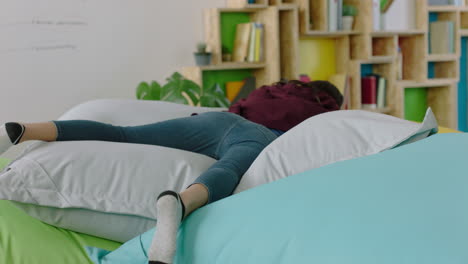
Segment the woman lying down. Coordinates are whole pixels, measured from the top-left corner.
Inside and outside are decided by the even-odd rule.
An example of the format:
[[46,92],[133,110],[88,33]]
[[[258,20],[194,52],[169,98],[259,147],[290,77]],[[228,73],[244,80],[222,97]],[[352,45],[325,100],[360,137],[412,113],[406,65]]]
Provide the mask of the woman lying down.
[[264,86],[252,92],[248,97],[233,104],[227,112],[210,112],[139,126],[117,126],[86,120],[70,120],[28,124],[9,122],[0,127],[0,155],[11,146],[29,140],[57,141],[94,140],[155,145],[179,149],[206,155],[218,161],[203,173],[188,187],[179,194],[169,189],[157,195],[157,227],[149,252],[149,263],[172,263],[176,249],[176,236],[180,223],[193,211],[203,206],[231,195],[245,172],[264,148],[282,134],[311,116],[339,109],[343,99],[336,87],[325,81],[317,81],[306,83],[295,81],[285,83],[277,83],[270,86]]

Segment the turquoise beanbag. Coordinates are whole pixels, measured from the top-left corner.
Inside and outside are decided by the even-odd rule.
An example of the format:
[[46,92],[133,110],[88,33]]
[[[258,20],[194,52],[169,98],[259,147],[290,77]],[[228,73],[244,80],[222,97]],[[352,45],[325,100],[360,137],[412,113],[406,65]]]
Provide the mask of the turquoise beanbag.
[[[468,134],[439,134],[415,143],[374,155],[337,163],[293,176],[240,193],[199,209],[184,222],[179,231],[176,264],[238,263],[249,264],[329,263],[350,264],[361,264],[468,263]],[[96,263],[115,264],[147,264],[145,249],[149,247],[154,229],[110,252],[89,247],[89,254]]]

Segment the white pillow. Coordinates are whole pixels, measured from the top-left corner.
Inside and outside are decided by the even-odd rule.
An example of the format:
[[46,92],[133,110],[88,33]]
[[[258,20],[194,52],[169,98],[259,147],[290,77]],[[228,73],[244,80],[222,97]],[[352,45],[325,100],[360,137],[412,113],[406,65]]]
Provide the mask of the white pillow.
[[394,147],[419,140],[437,132],[437,122],[431,109],[428,108],[423,124],[408,121],[391,116],[367,111],[353,110],[334,111],[311,117],[282,135],[270,144],[262,151],[242,178],[234,193],[236,193],[289,176],[336,162],[374,154]]
[[[80,232],[122,242],[132,238],[152,227],[156,218],[156,199],[160,192],[168,189],[180,191],[189,186],[196,178],[213,164],[215,160],[207,156],[186,151],[150,145],[93,141],[69,141],[35,145],[23,156],[10,164],[0,175],[0,199],[16,201],[30,205],[17,204],[31,215],[50,224]],[[58,210],[50,207],[75,209]],[[31,205],[47,206],[39,207]]]

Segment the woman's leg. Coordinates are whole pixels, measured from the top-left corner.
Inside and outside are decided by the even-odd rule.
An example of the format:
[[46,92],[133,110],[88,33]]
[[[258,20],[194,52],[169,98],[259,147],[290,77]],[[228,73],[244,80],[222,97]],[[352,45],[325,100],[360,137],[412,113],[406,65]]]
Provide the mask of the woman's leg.
[[198,184],[194,184],[179,194],[172,191],[167,191],[160,194],[157,201],[157,225],[155,235],[153,236],[152,245],[149,250],[148,255],[149,259],[149,263],[161,264],[162,263],[172,263],[175,254],[177,241],[176,236],[181,221],[193,211],[207,203],[208,199],[208,192],[205,186]]
[[57,137],[57,133],[55,125],[51,122],[39,123],[27,124],[23,124],[12,122],[8,122],[1,126],[0,127],[0,155],[6,151],[12,146],[27,140],[33,140],[54,141]]
[[[13,123],[17,135],[21,140],[9,140],[6,131],[4,136],[0,134],[0,149],[0,153],[4,151],[12,145],[29,140],[58,141],[93,140],[119,142],[156,145],[180,149],[203,154],[217,159],[215,152],[219,143],[220,139],[225,133],[238,119],[222,113],[208,113],[192,117],[180,118],[149,124],[138,126],[116,126],[104,123],[86,120],[72,120],[25,124]],[[3,145],[1,141],[6,141]]]
[[24,133],[18,143],[19,143],[30,140],[39,140],[51,142],[56,140],[57,138],[57,129],[54,123],[52,122],[44,122],[42,123],[29,123],[21,124],[25,127]]
[[[157,206],[157,225],[156,230],[148,256],[151,264],[159,264],[172,263],[176,248],[176,242],[177,232],[182,219],[200,207],[228,196],[232,193],[240,180],[242,176],[265,146],[263,145],[251,142],[237,145],[232,147],[214,164],[208,170],[198,177],[196,181],[185,190],[178,195],[174,193],[158,197]],[[184,217],[181,215],[185,210]]]

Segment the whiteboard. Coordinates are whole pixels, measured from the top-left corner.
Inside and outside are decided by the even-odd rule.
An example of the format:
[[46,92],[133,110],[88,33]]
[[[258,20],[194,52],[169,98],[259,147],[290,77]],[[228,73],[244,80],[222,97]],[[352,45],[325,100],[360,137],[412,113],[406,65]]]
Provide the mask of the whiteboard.
[[173,72],[184,66],[194,65],[192,53],[202,34],[202,9],[224,2],[223,0],[205,0],[201,1],[175,0],[164,1],[160,0],[0,0],[0,122],[13,121],[41,121],[55,119],[72,106],[88,100],[100,98],[135,98],[135,89],[139,82],[154,80],[163,81]]

